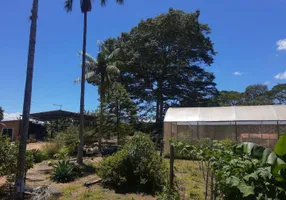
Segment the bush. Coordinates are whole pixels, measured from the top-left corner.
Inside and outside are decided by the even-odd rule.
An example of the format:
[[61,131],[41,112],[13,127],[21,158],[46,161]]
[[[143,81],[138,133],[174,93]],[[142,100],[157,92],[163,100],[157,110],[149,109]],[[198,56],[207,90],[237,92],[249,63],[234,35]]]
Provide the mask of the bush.
[[57,143],[53,141],[51,142],[50,142],[44,145],[43,149],[42,151],[45,157],[48,158],[54,158],[54,155],[59,152],[60,148],[60,145]]
[[69,151],[68,148],[64,147],[63,147],[57,152],[59,153],[54,154],[54,156],[55,158],[63,160],[63,159],[67,159],[69,155]]
[[70,126],[64,131],[58,133],[55,140],[57,144],[61,147],[64,147],[68,154],[69,155],[73,155],[77,150],[77,146],[79,142],[78,133],[78,128],[75,126]]
[[[19,149],[19,143],[17,142],[11,142],[9,138],[4,137],[0,137],[0,176],[7,176],[7,181],[10,183],[14,183],[17,164],[18,153]],[[33,167],[33,157],[30,151],[26,151],[26,171],[31,168]]]
[[33,157],[34,164],[35,163],[39,163],[43,161],[44,160],[48,159],[47,155],[46,155],[41,151],[37,149],[31,149],[33,150],[28,150],[27,152],[29,151]]
[[122,150],[119,151],[112,156],[106,158],[101,162],[99,171],[99,175],[102,179],[103,183],[108,185],[117,187],[126,186],[129,188],[142,189],[147,192],[153,192],[161,190],[165,183],[167,175],[167,169],[166,165],[164,161],[158,154],[155,149],[155,145],[147,135],[141,133],[137,133],[129,143],[124,146]]
[[74,171],[74,165],[72,164],[68,161],[62,160],[64,161],[59,161],[53,168],[53,170],[51,178],[54,181],[60,183],[64,183],[68,182],[73,181],[76,175]]

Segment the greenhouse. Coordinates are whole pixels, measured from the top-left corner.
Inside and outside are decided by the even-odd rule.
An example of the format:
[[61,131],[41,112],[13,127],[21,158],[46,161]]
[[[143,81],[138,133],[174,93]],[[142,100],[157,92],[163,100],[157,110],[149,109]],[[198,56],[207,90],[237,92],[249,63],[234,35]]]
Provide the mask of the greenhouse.
[[244,106],[222,107],[196,107],[174,108],[169,108],[165,115],[164,124],[164,153],[168,155],[170,146],[169,141],[170,138],[181,141],[196,140],[203,138],[208,138],[216,140],[230,139],[237,142],[252,142],[260,144],[266,147],[273,148],[278,140],[280,134],[286,132],[286,105],[265,105],[263,106]]

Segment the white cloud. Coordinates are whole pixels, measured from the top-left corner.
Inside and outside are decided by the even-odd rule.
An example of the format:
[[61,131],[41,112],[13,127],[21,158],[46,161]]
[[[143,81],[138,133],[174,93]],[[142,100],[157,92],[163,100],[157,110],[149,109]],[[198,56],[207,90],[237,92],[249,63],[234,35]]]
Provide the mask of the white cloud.
[[265,83],[264,81],[264,85],[269,85],[270,83],[270,81],[266,81]]
[[237,72],[239,71],[232,73],[236,76],[239,76],[243,74],[242,72]]
[[274,76],[275,79],[282,79],[280,80],[285,79],[286,79],[286,70],[284,73],[280,73]]
[[286,39],[283,39],[276,42],[276,43],[278,47],[277,46],[277,50],[286,50]]
[[16,120],[20,118],[21,113],[17,112],[18,113],[8,113],[4,112],[4,117],[3,121],[8,120]]

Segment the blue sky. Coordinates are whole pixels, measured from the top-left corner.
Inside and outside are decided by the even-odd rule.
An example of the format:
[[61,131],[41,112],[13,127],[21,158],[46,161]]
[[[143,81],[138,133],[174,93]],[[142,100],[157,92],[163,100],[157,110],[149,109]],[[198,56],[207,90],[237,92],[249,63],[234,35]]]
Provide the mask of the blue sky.
[[[94,0],[93,9],[88,18],[87,51],[95,56],[97,49],[97,40],[102,40],[119,35],[122,31],[128,31],[142,19],[155,16],[161,13],[167,12],[170,7],[190,12],[201,9],[201,22],[208,23],[212,30],[211,38],[218,53],[215,57],[215,63],[208,70],[214,72],[218,89],[243,91],[248,84],[267,83],[270,88],[277,83],[284,83],[286,78],[286,31],[285,21],[286,17],[285,9],[286,5],[286,0],[175,0],[126,0],[123,7],[110,0],[105,8],[100,7],[98,0]],[[57,109],[53,104],[61,104],[65,110],[78,111],[79,105],[80,85],[73,85],[73,80],[80,75],[80,59],[76,53],[82,48],[82,27],[83,17],[79,9],[79,0],[74,0],[74,11],[68,15],[63,8],[63,0],[39,0],[39,10],[35,65],[31,111],[34,112]],[[1,92],[0,103],[7,113],[14,113],[22,111],[25,78],[27,58],[29,29],[30,24],[29,18],[32,0],[23,1],[3,1],[0,8],[0,23],[1,27],[0,34],[0,66],[1,70],[0,87]],[[86,109],[95,109],[98,104],[97,88],[86,84]]]

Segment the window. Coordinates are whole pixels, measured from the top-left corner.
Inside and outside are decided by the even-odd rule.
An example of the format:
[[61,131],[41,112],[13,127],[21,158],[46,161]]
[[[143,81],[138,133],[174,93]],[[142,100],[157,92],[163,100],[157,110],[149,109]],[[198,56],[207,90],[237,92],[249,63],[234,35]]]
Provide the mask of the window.
[[6,136],[12,138],[13,133],[13,129],[11,128],[2,128],[2,136]]

